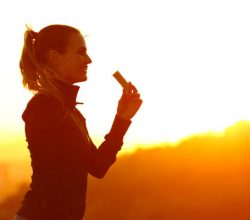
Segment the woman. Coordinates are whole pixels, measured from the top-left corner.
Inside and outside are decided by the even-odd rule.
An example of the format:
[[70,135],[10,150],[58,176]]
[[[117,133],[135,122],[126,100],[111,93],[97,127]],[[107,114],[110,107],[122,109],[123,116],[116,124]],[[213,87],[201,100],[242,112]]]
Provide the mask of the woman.
[[102,178],[116,159],[116,155],[123,143],[123,138],[131,122],[131,118],[135,115],[142,103],[140,96],[135,87],[129,83],[118,103],[117,112],[111,128],[104,141],[98,148],[92,142],[86,127],[85,119],[76,107],[76,98],[79,87],[72,84],[87,81],[87,66],[92,62],[87,53],[86,45],[83,37],[79,30],[65,25],[49,25],[37,33],[28,27],[24,35],[24,44],[20,64],[20,69],[22,74],[24,86],[34,93],[22,116],[25,123],[25,131],[31,158],[31,163],[33,171],[30,188],[14,218],[16,220],[81,220],[84,216],[87,179],[87,175],[90,174],[98,178]]

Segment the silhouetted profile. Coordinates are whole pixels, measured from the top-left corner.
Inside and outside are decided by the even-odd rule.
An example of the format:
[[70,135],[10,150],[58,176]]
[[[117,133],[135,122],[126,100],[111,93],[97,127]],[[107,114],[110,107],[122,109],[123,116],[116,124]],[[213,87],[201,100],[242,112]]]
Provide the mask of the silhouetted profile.
[[84,117],[76,107],[76,98],[79,88],[73,83],[87,81],[87,67],[91,60],[87,53],[85,41],[79,30],[65,25],[50,25],[37,32],[28,27],[24,35],[24,44],[20,62],[20,69],[22,74],[24,86],[35,94],[28,103],[22,117],[25,123],[25,131],[31,158],[31,163],[33,171],[30,188],[26,194],[23,201],[14,218],[16,220],[26,219],[31,220],[81,220],[84,216],[87,179],[88,173],[98,178],[102,178],[116,159],[116,155],[123,144],[123,138],[131,123],[131,119],[136,113],[140,107],[142,102],[136,88],[129,82],[118,103],[117,111],[112,126],[103,143],[97,148],[93,143],[88,133]]

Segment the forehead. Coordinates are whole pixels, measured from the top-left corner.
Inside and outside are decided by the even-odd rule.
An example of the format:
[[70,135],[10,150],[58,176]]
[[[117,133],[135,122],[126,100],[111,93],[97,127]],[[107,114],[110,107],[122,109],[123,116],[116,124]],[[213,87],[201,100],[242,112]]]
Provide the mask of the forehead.
[[75,34],[71,34],[69,38],[69,42],[67,48],[67,50],[77,50],[82,48],[86,49],[86,44],[84,39],[82,35],[83,34],[77,33],[73,33]]

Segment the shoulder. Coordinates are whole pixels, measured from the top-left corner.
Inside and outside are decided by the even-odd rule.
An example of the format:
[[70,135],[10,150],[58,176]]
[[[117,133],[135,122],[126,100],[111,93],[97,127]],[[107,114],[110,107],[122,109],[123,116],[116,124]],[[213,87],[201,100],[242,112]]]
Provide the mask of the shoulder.
[[46,94],[40,93],[38,93],[33,96],[28,103],[26,109],[24,110],[40,110],[49,108],[53,108],[59,105],[59,102],[57,100],[50,96]]
[[38,93],[33,96],[28,103],[22,115],[23,120],[24,120],[31,115],[40,115],[40,116],[48,114],[53,114],[53,112],[58,111],[60,104],[57,100],[50,96],[42,93]]

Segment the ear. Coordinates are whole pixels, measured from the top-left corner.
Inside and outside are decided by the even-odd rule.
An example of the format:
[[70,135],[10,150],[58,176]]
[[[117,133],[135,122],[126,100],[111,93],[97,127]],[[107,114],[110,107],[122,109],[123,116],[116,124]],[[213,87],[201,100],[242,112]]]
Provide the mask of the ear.
[[61,58],[60,53],[59,53],[55,50],[50,50],[48,53],[48,60],[49,64],[53,67],[57,67],[60,63]]

